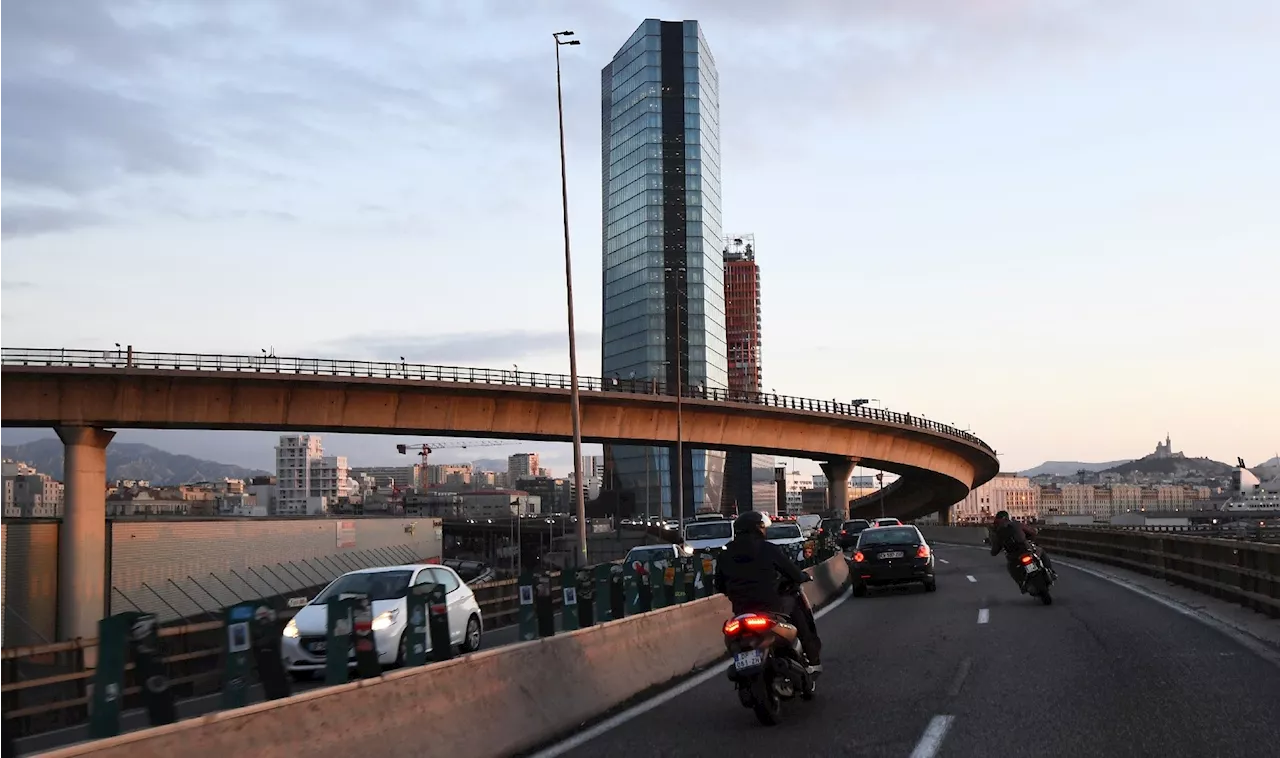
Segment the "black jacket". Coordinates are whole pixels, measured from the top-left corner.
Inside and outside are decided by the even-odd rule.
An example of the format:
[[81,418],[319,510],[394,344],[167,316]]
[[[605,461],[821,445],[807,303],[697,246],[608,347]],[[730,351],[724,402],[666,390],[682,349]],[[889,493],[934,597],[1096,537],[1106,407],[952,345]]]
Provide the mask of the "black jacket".
[[994,531],[991,541],[991,556],[997,555],[1003,550],[1006,554],[1007,561],[1015,561],[1021,555],[1029,550],[1028,538],[1036,535],[1035,527],[1025,526],[1016,521],[1010,520]]
[[718,560],[715,575],[715,588],[729,598],[735,614],[754,612],[785,612],[783,601],[778,591],[779,574],[799,584],[807,581],[808,577],[781,548],[767,541],[759,534],[747,533],[738,536],[725,547]]

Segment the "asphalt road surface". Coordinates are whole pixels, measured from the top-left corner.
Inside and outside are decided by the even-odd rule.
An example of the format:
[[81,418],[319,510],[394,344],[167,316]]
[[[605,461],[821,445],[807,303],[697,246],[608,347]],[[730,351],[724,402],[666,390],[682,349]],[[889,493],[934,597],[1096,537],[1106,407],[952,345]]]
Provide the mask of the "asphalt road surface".
[[874,592],[866,598],[850,598],[818,621],[824,644],[824,671],[816,701],[784,703],[781,725],[762,727],[750,710],[742,707],[723,673],[563,754],[572,758],[694,756],[861,756],[866,758],[1150,756],[1161,758],[1280,755],[1280,667],[1221,632],[1127,589],[1060,564],[1052,607],[1020,594],[999,560],[973,548],[938,546],[938,592],[927,594],[920,587]]

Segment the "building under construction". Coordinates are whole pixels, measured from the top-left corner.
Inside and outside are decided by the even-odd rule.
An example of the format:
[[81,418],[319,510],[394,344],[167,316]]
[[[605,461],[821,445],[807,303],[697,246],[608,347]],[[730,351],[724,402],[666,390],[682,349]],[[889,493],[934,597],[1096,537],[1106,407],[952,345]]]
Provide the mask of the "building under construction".
[[[727,235],[724,251],[724,290],[728,384],[731,398],[751,399],[762,391],[761,332],[761,283],[760,270],[755,259],[755,242],[753,234]],[[777,485],[774,480],[774,456],[731,451],[726,458],[725,479],[721,506],[723,512],[730,514],[752,509],[776,512]]]

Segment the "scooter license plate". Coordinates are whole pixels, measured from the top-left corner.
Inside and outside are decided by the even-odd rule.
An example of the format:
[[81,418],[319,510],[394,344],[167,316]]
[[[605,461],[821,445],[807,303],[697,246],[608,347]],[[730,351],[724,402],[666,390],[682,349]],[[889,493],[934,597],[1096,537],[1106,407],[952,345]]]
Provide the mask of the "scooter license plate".
[[1040,567],[1034,563],[1030,563],[1032,564],[1027,564],[1026,569],[1026,573],[1030,574],[1039,571]]
[[735,670],[741,670],[762,665],[764,660],[764,653],[760,650],[751,650],[735,654],[734,659]]

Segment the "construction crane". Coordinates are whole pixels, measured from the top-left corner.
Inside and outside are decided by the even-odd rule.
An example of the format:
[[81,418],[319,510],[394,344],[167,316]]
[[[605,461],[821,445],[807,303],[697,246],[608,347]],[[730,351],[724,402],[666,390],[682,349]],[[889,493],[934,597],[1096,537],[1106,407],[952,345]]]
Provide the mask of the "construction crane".
[[471,447],[493,447],[519,444],[518,442],[509,440],[479,440],[477,441],[451,441],[411,444],[407,443],[396,445],[397,452],[403,455],[407,454],[409,449],[415,449],[421,460],[420,481],[417,485],[422,489],[427,489],[428,465],[428,455],[436,450],[453,449],[465,449]]

